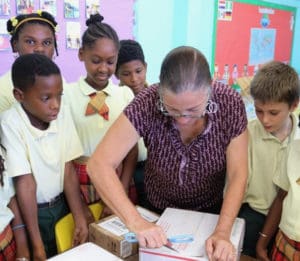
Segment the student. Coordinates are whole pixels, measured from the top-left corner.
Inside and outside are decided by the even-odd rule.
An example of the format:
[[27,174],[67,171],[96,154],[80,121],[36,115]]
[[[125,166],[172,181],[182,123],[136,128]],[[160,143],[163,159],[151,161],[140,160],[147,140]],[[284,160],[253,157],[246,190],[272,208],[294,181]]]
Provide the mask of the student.
[[[72,114],[84,151],[83,156],[75,160],[74,162],[81,186],[81,191],[85,200],[89,204],[97,201],[100,199],[86,172],[86,163],[98,144],[102,139],[108,129],[126,106],[133,98],[133,94],[128,87],[121,88],[113,83],[110,79],[115,72],[119,47],[119,39],[114,29],[109,25],[102,22],[103,18],[100,14],[91,15],[86,22],[87,28],[82,37],[82,45],[78,52],[79,60],[84,63],[87,73],[86,77],[80,77],[79,81],[66,85],[64,99],[70,106]],[[128,189],[136,163],[137,149],[132,151],[124,161],[118,168],[118,173],[126,190]],[[104,214],[111,213],[105,209]],[[118,146],[113,149],[118,150]]]
[[[147,87],[146,78],[147,64],[145,61],[144,54],[141,45],[137,42],[133,40],[120,40],[120,47],[116,69],[116,76],[120,81],[120,86],[127,86],[133,91],[135,96],[141,91]],[[147,156],[147,151],[144,144],[143,139],[140,139],[138,143],[138,160],[135,171],[134,176],[134,181],[137,192],[138,200],[138,205],[145,206],[145,197],[146,197],[144,189],[144,171],[145,163]]]
[[134,93],[136,95],[147,86],[146,80],[147,64],[145,61],[144,54],[141,45],[137,42],[133,40],[120,40],[120,47],[116,69],[116,76],[120,81],[120,85],[125,85],[129,87]]
[[66,106],[61,106],[62,80],[59,69],[55,63],[43,54],[25,54],[16,59],[12,67],[12,79],[14,86],[14,95],[17,101],[10,109],[1,114],[1,131],[3,144],[7,151],[7,167],[9,175],[13,178],[16,190],[16,194],[32,247],[34,260],[43,260],[57,253],[55,238],[54,227],[58,220],[69,212],[65,197],[74,218],[75,226],[73,241],[74,245],[85,242],[88,235],[87,223],[83,214],[78,180],[71,160],[82,154],[82,148],[71,117]]
[[240,211],[239,216],[245,219],[246,223],[246,229],[243,248],[243,254],[249,255],[255,257],[256,253],[255,250],[257,242],[267,214],[277,192],[276,186],[272,183],[273,177],[279,172],[291,140],[293,140],[297,127],[297,120],[295,116],[292,112],[297,108],[299,100],[299,82],[297,73],[290,66],[278,61],[273,61],[264,65],[257,73],[251,82],[250,87],[250,93],[254,100],[254,104],[256,112],[257,118],[248,124],[249,136],[249,174],[247,188],[243,204]]
[[[52,15],[44,11],[39,11],[36,13],[18,15],[17,17],[10,18],[7,22],[7,30],[11,37],[10,41],[13,52],[18,56],[30,53],[38,53],[43,54],[52,59],[56,53],[58,56],[57,45],[55,34],[57,23]],[[10,108],[12,104],[16,102],[13,93],[13,85],[11,79],[11,72],[10,70],[0,78],[0,112]]]
[[[261,236],[257,243],[257,259],[262,260],[300,261],[300,229],[299,231],[300,224],[299,208],[300,202],[300,177],[299,172],[300,164],[299,166],[300,152],[300,130],[298,126],[297,134],[295,138],[292,142],[289,149],[287,162],[284,165],[283,171],[277,173],[273,180],[276,185],[278,186],[279,190],[276,197],[273,202],[269,212],[264,226],[261,232]],[[267,248],[276,231],[278,231],[276,237],[271,257],[269,259]],[[279,231],[278,228],[278,223],[279,225]]]
[[[145,169],[145,186],[149,208],[160,213],[167,207],[172,207],[221,214],[213,234],[206,240],[206,250],[210,260],[234,260],[237,254],[230,240],[231,229],[241,204],[247,179],[247,121],[244,104],[239,94],[232,89],[220,83],[212,83],[211,75],[207,61],[201,52],[193,47],[182,46],[171,50],[162,63],[160,75],[160,83],[150,86],[136,96],[112,126],[88,162],[88,172],[93,183],[103,199],[124,222],[129,229],[137,234],[140,246],[155,247],[160,247],[167,242],[166,237],[161,227],[144,220],[127,198],[118,179],[114,175],[114,168],[142,136],[144,139],[148,154]],[[227,178],[227,185],[224,193],[225,178]],[[118,150],[112,150],[117,146]]]
[[12,181],[7,174],[4,158],[4,149],[0,148],[0,212],[0,247],[1,245],[0,254],[0,260],[14,261],[20,258],[24,258],[21,260],[29,260],[29,253],[27,241],[25,230],[25,226],[21,217],[19,207],[16,199]]

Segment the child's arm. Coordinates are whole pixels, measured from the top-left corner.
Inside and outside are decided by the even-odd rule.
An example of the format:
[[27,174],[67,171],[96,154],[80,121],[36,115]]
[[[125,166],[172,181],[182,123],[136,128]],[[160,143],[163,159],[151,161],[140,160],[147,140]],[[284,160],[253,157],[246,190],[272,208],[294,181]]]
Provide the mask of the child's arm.
[[73,215],[75,224],[75,228],[73,238],[73,246],[86,242],[88,238],[88,230],[86,218],[85,219],[83,204],[81,196],[80,191],[79,181],[72,161],[70,161],[65,164],[64,187],[64,191],[68,204]]
[[122,171],[120,179],[123,186],[127,194],[128,194],[129,187],[133,176],[134,171],[136,167],[137,160],[138,154],[138,148],[137,143],[129,152],[123,161],[123,164]]
[[260,234],[260,236],[256,246],[256,254],[258,259],[261,260],[270,260],[267,255],[267,248],[271,238],[274,236],[278,228],[279,223],[281,218],[282,206],[283,201],[285,197],[287,194],[287,192],[280,188],[278,192],[276,197],[273,202],[268,213],[264,226]]
[[38,224],[38,212],[36,196],[36,184],[34,178],[32,174],[24,174],[26,175],[19,176],[14,178],[14,182],[16,191],[17,199],[19,204],[23,219],[27,229],[33,250],[34,260],[46,260],[46,255]]
[[24,257],[28,259],[29,261],[30,257],[30,254],[28,246],[26,232],[26,228],[22,218],[16,197],[12,197],[10,202],[8,206],[12,211],[14,215],[14,219],[12,220],[11,225],[16,243],[16,257],[19,258]]

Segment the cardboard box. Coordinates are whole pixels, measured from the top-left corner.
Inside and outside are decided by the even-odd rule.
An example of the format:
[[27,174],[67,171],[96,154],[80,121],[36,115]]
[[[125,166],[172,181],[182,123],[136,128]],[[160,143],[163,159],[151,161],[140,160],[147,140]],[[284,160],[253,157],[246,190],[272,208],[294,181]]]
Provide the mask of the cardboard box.
[[[176,209],[172,208],[167,208],[156,223],[162,226],[168,237],[185,234],[192,234],[194,238],[194,241],[190,243],[173,243],[172,246],[175,250],[171,250],[165,246],[157,249],[139,248],[139,261],[159,261],[182,260],[194,261],[197,260],[208,260],[205,249],[205,241],[213,231],[217,223],[219,216],[212,214],[193,211]],[[238,260],[242,249],[245,227],[245,222],[242,218],[237,218],[232,229],[231,240],[238,252]]]
[[101,260],[110,261],[119,261],[123,260],[100,247],[92,243],[88,242],[78,246],[60,254],[49,259],[47,260],[56,261],[80,261],[84,260],[95,261]]
[[[119,257],[124,258],[134,255],[138,253],[138,243],[129,243],[124,239],[124,235],[129,232],[125,225],[116,215],[113,215],[103,219],[98,222],[90,224],[89,229],[89,241],[94,243],[107,250],[115,255]],[[159,216],[152,212],[141,207],[137,206],[137,210],[142,216],[142,217],[151,222],[155,222],[158,220]]]

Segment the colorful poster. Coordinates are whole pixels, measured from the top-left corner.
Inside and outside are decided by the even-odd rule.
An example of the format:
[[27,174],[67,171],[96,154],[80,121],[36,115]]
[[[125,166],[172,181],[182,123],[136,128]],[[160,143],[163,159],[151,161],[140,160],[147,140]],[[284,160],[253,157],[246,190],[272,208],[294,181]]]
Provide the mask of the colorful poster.
[[295,8],[278,5],[272,5],[265,7],[262,2],[255,4],[251,1],[248,3],[236,0],[232,7],[232,21],[217,19],[216,24],[215,61],[214,62],[215,66],[214,73],[214,78],[233,85],[239,77],[247,76],[252,77],[261,66],[268,61],[274,59],[288,63],[290,62],[293,39],[293,23]]
[[233,2],[232,0],[219,0],[218,5],[218,20],[230,21],[232,20],[232,16]]
[[10,15],[11,11],[10,2],[9,0],[0,0],[0,14],[1,16]]
[[35,8],[34,7],[34,0],[16,0],[16,10],[17,14],[28,14],[32,13]]
[[57,14],[57,6],[56,2],[58,1],[55,0],[40,0],[40,9],[44,11],[46,11],[51,14],[55,17]]
[[91,14],[101,13],[100,12],[100,7],[99,0],[86,0],[86,18],[89,18]]
[[251,28],[250,44],[249,65],[254,65],[263,64],[269,61],[274,59],[275,47],[276,34],[276,30],[275,29],[271,29]]
[[64,0],[64,17],[67,18],[79,18],[79,0]]
[[0,51],[5,51],[10,50],[10,36],[7,34],[1,34],[0,32]]
[[80,39],[81,35],[80,28],[81,30],[80,23],[78,22],[66,22],[66,48],[69,49],[79,49],[80,47]]

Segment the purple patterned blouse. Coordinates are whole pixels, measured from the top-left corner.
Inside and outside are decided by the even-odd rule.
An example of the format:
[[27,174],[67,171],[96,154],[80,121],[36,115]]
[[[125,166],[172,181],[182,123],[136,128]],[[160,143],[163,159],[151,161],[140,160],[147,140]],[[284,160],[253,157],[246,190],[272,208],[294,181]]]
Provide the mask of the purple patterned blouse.
[[226,172],[226,149],[231,140],[241,134],[247,128],[247,120],[243,102],[239,94],[234,90],[220,83],[214,83],[211,100],[218,104],[218,112],[208,115],[208,123],[206,128],[203,133],[199,135],[188,145],[182,143],[178,129],[174,126],[172,117],[164,116],[158,109],[158,85],[153,85],[147,88],[137,96],[127,107],[124,112],[144,141],[148,151],[148,156],[145,169],[145,188],[149,202],[155,207],[162,210],[168,207],[172,207],[196,210],[207,209],[212,207],[222,201]]

